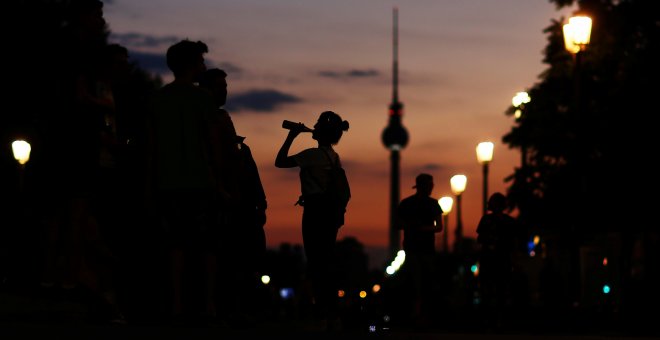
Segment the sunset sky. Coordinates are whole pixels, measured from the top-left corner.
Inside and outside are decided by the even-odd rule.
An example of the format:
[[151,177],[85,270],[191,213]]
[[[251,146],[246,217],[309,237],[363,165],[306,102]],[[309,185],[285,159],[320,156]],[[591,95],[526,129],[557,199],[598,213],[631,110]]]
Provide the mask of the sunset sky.
[[[388,241],[389,215],[389,152],[381,143],[381,134],[387,123],[392,90],[392,8],[399,7],[399,96],[404,105],[403,124],[411,136],[408,145],[401,153],[401,199],[412,194],[415,176],[422,171],[435,177],[434,198],[451,194],[449,179],[457,173],[468,177],[467,189],[462,197],[463,223],[466,236],[473,237],[482,209],[482,168],[477,162],[475,148],[480,141],[491,141],[496,145],[489,175],[490,192],[507,190],[504,180],[520,162],[520,151],[508,149],[500,140],[515,122],[504,114],[514,94],[532,87],[546,66],[541,63],[547,39],[542,30],[552,22],[571,15],[571,9],[559,11],[546,0],[276,0],[272,1],[246,0],[114,0],[105,2],[104,14],[112,34],[110,40],[128,47],[132,58],[143,68],[162,75],[165,82],[173,79],[163,60],[167,47],[181,39],[200,40],[208,44],[207,66],[224,68],[228,73],[229,91],[228,106],[239,134],[246,136],[259,167],[269,203],[266,231],[269,246],[276,247],[282,242],[301,243],[300,224],[302,208],[294,206],[300,191],[297,169],[279,169],[274,166],[275,156],[288,131],[281,128],[283,118],[312,126],[321,111],[333,110],[350,122],[350,129],[336,147],[351,182],[353,196],[339,237],[353,236],[367,246],[386,246]],[[292,146],[292,153],[316,145],[309,134],[302,134]],[[456,224],[455,208],[449,216],[450,241]]]

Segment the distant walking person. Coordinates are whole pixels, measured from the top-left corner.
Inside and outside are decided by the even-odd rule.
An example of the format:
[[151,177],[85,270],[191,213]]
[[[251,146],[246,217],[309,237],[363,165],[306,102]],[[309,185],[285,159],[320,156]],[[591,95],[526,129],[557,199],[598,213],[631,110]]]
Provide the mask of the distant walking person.
[[[183,40],[169,47],[166,56],[168,66],[174,74],[174,80],[160,89],[153,98],[150,121],[151,159],[153,187],[164,229],[170,242],[172,296],[171,305],[173,317],[178,321],[185,313],[192,317],[210,316],[215,313],[211,289],[215,266],[214,244],[209,243],[217,238],[212,234],[217,227],[213,212],[215,198],[218,194],[219,182],[212,167],[211,156],[213,152],[209,129],[211,118],[217,108],[209,92],[198,87],[195,82],[206,69],[203,55],[208,52],[207,45],[200,41]],[[199,284],[205,281],[207,288],[185,289],[190,283]],[[192,277],[184,274],[199,268],[206,268],[204,272]],[[188,293],[194,294],[199,292],[207,292],[207,296],[191,298]],[[205,264],[190,262],[196,258],[204,259]],[[184,302],[196,302],[192,305],[184,306]]]
[[513,259],[520,236],[521,231],[517,222],[513,217],[504,212],[507,206],[505,197],[502,193],[496,192],[489,197],[487,207],[490,212],[481,218],[477,228],[477,241],[480,245],[479,268],[480,290],[484,308],[487,326],[501,326],[503,309],[507,306],[511,297],[511,289],[513,270]]
[[420,323],[428,322],[430,305],[425,304],[431,301],[434,282],[433,278],[435,265],[435,234],[443,231],[442,216],[443,212],[437,200],[431,197],[434,186],[433,177],[429,174],[422,173],[417,176],[415,185],[416,193],[403,199],[398,206],[397,213],[400,228],[403,229],[403,248],[406,254],[404,268],[412,285],[412,301],[410,321]]
[[333,258],[339,229],[343,223],[343,216],[337,216],[337,212],[328,196],[324,194],[330,179],[330,173],[333,166],[341,166],[339,156],[332,147],[338,143],[344,131],[348,130],[350,124],[333,111],[326,111],[321,113],[312,132],[312,138],[318,142],[318,147],[306,149],[294,155],[289,156],[289,150],[295,138],[302,132],[309,131],[304,125],[290,129],[288,134],[276,157],[275,165],[279,168],[300,167],[300,179],[302,198],[299,202],[304,208],[302,220],[302,228],[303,244],[307,262],[307,272],[311,280],[317,316],[320,321],[320,327],[331,330],[341,325],[337,308],[337,290],[333,268]]

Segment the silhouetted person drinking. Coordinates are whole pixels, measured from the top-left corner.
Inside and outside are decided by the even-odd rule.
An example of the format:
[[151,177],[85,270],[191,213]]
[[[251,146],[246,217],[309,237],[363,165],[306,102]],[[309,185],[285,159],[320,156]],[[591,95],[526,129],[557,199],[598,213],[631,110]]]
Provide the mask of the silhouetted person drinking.
[[330,180],[329,176],[332,166],[340,166],[339,156],[332,147],[338,143],[344,131],[348,130],[350,124],[333,111],[326,111],[321,113],[312,132],[312,138],[318,142],[318,147],[306,149],[294,155],[289,155],[289,150],[295,138],[303,131],[310,131],[300,123],[299,128],[291,128],[277,155],[275,163],[276,167],[283,168],[299,167],[302,198],[300,202],[303,206],[302,228],[303,244],[307,262],[307,272],[311,280],[316,310],[316,315],[320,321],[320,329],[331,329],[341,327],[337,307],[337,290],[333,268],[333,258],[339,229],[343,223],[343,218],[339,218],[333,204],[324,193]]

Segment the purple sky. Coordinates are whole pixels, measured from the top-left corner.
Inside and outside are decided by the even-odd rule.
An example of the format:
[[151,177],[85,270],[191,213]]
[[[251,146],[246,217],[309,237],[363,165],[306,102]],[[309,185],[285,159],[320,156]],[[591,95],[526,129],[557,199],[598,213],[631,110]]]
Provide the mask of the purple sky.
[[[409,145],[401,152],[401,198],[413,194],[414,177],[421,172],[431,173],[435,179],[434,198],[451,195],[449,179],[460,172],[468,177],[467,189],[462,197],[463,223],[466,236],[473,236],[482,208],[482,167],[477,163],[475,149],[480,141],[495,142],[494,159],[490,166],[490,192],[505,190],[504,178],[512,173],[520,158],[518,150],[509,150],[500,140],[515,122],[504,114],[514,94],[531,87],[545,68],[541,61],[546,38],[542,30],[552,22],[571,15],[570,9],[559,12],[546,0],[408,0],[404,1],[372,0],[286,0],[268,1],[246,0],[165,0],[153,1],[106,0],[105,17],[112,32],[111,40],[125,45],[141,66],[172,80],[164,62],[167,46],[182,39],[201,40],[208,44],[207,66],[224,68],[228,73],[229,93],[228,106],[239,134],[246,136],[259,166],[269,202],[267,229],[268,244],[274,247],[283,242],[300,243],[301,208],[293,205],[299,194],[298,171],[274,168],[275,156],[286,134],[280,123],[285,118],[312,126],[321,111],[333,110],[350,122],[351,127],[337,147],[352,184],[353,196],[340,237],[352,236],[369,246],[387,246],[389,218],[389,153],[381,143],[381,134],[387,123],[387,109],[391,100],[392,64],[392,8],[399,7],[399,96],[404,105],[403,123],[410,135]],[[292,147],[292,153],[315,145],[309,136],[301,136]],[[456,223],[455,208],[449,216],[450,240]]]

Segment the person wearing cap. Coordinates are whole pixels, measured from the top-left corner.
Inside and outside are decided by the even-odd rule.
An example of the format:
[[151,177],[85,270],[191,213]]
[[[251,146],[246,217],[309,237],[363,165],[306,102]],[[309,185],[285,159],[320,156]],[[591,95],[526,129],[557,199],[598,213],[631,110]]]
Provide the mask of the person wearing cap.
[[424,301],[430,301],[430,295],[433,290],[433,277],[435,253],[435,234],[443,231],[442,216],[443,212],[437,200],[431,196],[434,186],[433,177],[429,174],[424,173],[417,175],[414,187],[416,193],[403,199],[398,205],[397,214],[399,222],[399,228],[403,230],[403,249],[406,255],[406,259],[403,268],[412,285],[412,308],[410,316],[413,322],[423,322],[428,318],[429,306],[424,305]]

